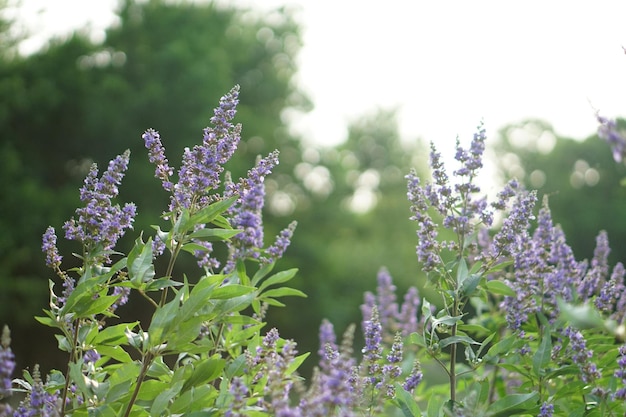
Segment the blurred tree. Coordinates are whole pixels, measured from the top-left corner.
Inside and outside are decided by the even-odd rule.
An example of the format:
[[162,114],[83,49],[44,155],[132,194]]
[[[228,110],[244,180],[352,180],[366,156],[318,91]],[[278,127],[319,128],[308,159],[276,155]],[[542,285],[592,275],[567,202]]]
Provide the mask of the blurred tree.
[[614,162],[609,146],[595,134],[582,141],[559,137],[548,123],[537,120],[529,120],[504,127],[500,132],[500,137],[494,147],[500,172],[504,178],[516,177],[524,183],[528,189],[538,189],[540,201],[543,195],[548,195],[554,222],[561,224],[569,243],[578,259],[591,259],[595,245],[595,238],[600,230],[607,230],[612,249],[611,258],[613,262],[626,262],[626,208],[626,188],[620,186],[620,182],[626,175],[626,167]]
[[[78,189],[91,163],[96,161],[102,171],[108,161],[129,147],[132,151],[131,164],[119,199],[137,202],[139,213],[135,229],[146,229],[167,205],[168,197],[153,176],[154,168],[148,161],[141,137],[142,131],[151,127],[160,131],[172,165],[178,167],[183,148],[199,142],[220,97],[238,83],[242,89],[237,121],[244,126],[244,141],[231,168],[234,176],[242,175],[252,165],[257,154],[265,154],[277,148],[281,150],[281,171],[290,173],[299,158],[299,143],[289,135],[281,119],[286,108],[305,110],[311,106],[292,81],[295,70],[295,56],[300,46],[300,35],[292,12],[284,9],[261,16],[252,12],[202,3],[157,1],[138,2],[123,0],[119,10],[119,24],[109,29],[103,44],[93,45],[84,33],[76,33],[66,39],[53,40],[42,50],[30,56],[3,54],[0,59],[0,173],[3,179],[0,191],[0,220],[3,233],[0,239],[0,322],[34,324],[32,317],[47,301],[46,279],[52,275],[44,266],[40,249],[41,235],[48,224],[54,225],[61,236],[62,222],[71,216],[78,203]],[[33,351],[41,345],[26,342],[31,326],[13,331],[16,345],[27,364],[43,360]],[[66,254],[77,249],[60,239],[60,250]]]
[[316,352],[318,348],[318,329],[322,319],[327,318],[333,322],[338,333],[342,333],[349,323],[360,323],[362,319],[359,307],[363,300],[363,291],[375,291],[377,273],[382,266],[388,267],[401,294],[411,285],[420,285],[420,274],[415,252],[416,239],[415,226],[409,219],[410,213],[406,195],[406,183],[404,176],[413,165],[422,173],[424,169],[424,146],[404,144],[400,139],[395,111],[380,110],[356,119],[350,124],[346,141],[337,147],[304,151],[303,162],[296,166],[295,176],[309,193],[309,198],[298,205],[294,214],[299,224],[286,261],[297,260],[300,271],[295,285],[308,294],[308,299],[292,299],[283,310],[270,310],[269,317],[287,337],[294,337],[308,351]]

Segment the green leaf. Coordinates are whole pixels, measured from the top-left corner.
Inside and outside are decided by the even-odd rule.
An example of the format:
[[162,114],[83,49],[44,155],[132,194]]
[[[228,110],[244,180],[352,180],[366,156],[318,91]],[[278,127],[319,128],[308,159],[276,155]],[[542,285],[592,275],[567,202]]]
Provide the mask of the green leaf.
[[150,281],[145,287],[143,291],[148,292],[153,291],[157,291],[161,290],[165,288],[177,287],[183,285],[182,283],[172,280],[165,277]]
[[142,243],[141,236],[136,241],[134,246],[128,256],[128,273],[130,281],[137,287],[140,287],[142,283],[151,281],[155,275],[155,270],[153,264],[152,238],[150,237],[146,243]]
[[496,401],[489,406],[487,410],[487,414],[492,417],[506,417],[526,412],[536,407],[539,399],[539,392],[532,392],[531,393],[521,394],[510,394]]
[[212,224],[213,224],[218,227],[225,229],[232,229],[232,227],[228,219],[220,215],[217,215],[214,220],[213,218]]
[[255,293],[250,293],[238,297],[232,298],[225,300],[220,300],[216,301],[215,308],[215,315],[226,315],[235,312],[240,311],[246,308],[251,304],[255,297]]
[[100,296],[95,299],[84,297],[76,303],[73,310],[76,315],[76,318],[84,318],[89,317],[93,315],[99,314],[103,314],[108,311],[109,307],[116,302],[119,296],[110,295],[112,296]]
[[455,316],[445,315],[439,318],[434,318],[432,321],[432,326],[435,327],[442,324],[447,326],[451,326],[457,323],[462,320],[463,315]]
[[170,384],[163,381],[153,380],[146,380],[142,383],[137,399],[144,401],[152,401],[162,392],[168,389]]
[[416,401],[413,397],[413,395],[404,389],[401,384],[396,383],[395,386],[396,397],[394,401],[396,405],[401,411],[404,417],[421,417],[422,413]]
[[286,374],[289,375],[296,371],[306,359],[310,354],[310,352],[309,352],[302,354],[295,357],[289,365],[289,366],[286,371]]
[[263,297],[276,297],[293,296],[297,296],[306,298],[307,295],[301,291],[293,288],[287,287],[282,287],[275,289],[271,289],[267,291],[262,294]]
[[486,282],[486,287],[489,292],[493,294],[497,294],[507,296],[515,296],[516,292],[503,282],[495,280],[491,280]]
[[127,363],[132,361],[130,355],[120,346],[114,346],[98,345],[97,348],[98,354],[99,352],[101,356],[105,357],[107,356],[114,359],[119,362],[123,363]]
[[214,380],[222,373],[226,365],[226,360],[219,357],[219,355],[214,355],[212,357],[195,363],[193,371],[184,383],[182,391],[187,391],[192,387],[204,384]]
[[511,260],[507,261],[505,261],[491,267],[487,272],[488,273],[490,273],[497,272],[513,264],[513,261]]
[[197,316],[182,322],[177,321],[177,325],[175,327],[175,331],[171,332],[167,340],[167,350],[171,352],[179,350],[196,339],[197,339],[202,327],[203,321],[203,317]]
[[457,336],[451,336],[441,340],[439,342],[440,347],[443,348],[451,344],[458,343],[460,343],[464,345],[468,345],[472,344],[476,345],[480,345],[480,342],[478,342],[471,338],[467,336],[455,335]]
[[126,330],[129,329],[134,329],[139,323],[139,321],[129,323],[123,323],[115,325],[109,326],[98,332],[95,336],[90,342],[97,345],[110,345],[114,346],[127,343]]
[[440,412],[443,404],[443,400],[442,396],[432,395],[428,401],[427,414],[428,417],[438,417],[440,416]]
[[580,330],[596,328],[604,328],[605,324],[603,318],[595,307],[589,303],[586,303],[582,305],[574,305],[564,302],[560,297],[557,302],[560,312],[560,319],[570,323],[572,327],[574,327]]
[[[270,286],[286,282],[292,279],[296,274],[298,272],[298,268],[293,268],[288,270],[282,271],[275,274],[263,281],[259,287],[260,292],[261,291]],[[257,282],[253,279],[253,285]]]
[[275,262],[271,262],[271,263],[262,264],[258,271],[255,273],[252,279],[252,284],[256,286],[259,281],[266,276],[272,271],[275,266]]
[[223,229],[205,228],[196,231],[189,235],[189,239],[190,238],[200,239],[206,241],[217,241],[226,240],[242,232],[242,230]]
[[461,295],[465,297],[470,297],[474,294],[476,289],[482,278],[482,274],[471,274],[462,282],[461,289]]
[[533,356],[533,370],[536,375],[540,376],[545,372],[545,368],[550,361],[552,348],[550,328],[546,326],[543,330],[542,337],[541,341],[537,350]]
[[224,212],[234,204],[240,196],[234,196],[227,199],[224,199],[211,204],[191,216],[190,221],[191,225],[203,224],[207,224],[213,222],[218,216]]
[[173,326],[173,319],[177,316],[177,312],[181,312],[180,303],[177,297],[175,298],[163,306],[156,309],[148,330],[149,336],[149,346],[154,347],[160,345],[166,341]]
[[461,258],[458,263],[456,280],[457,282],[457,288],[461,288],[464,282],[468,277],[469,274],[467,264],[464,258]]
[[510,335],[499,341],[493,345],[491,347],[487,352],[485,359],[489,360],[496,359],[504,353],[507,354],[511,352],[515,344],[519,342],[519,338],[514,335]]
[[111,385],[105,397],[105,401],[108,403],[112,403],[118,400],[125,395],[129,393],[131,385],[131,381],[129,378],[128,380],[122,381],[116,384]]
[[215,289],[211,295],[211,299],[228,299],[233,298],[247,294],[252,292],[256,290],[256,287],[245,286],[237,284],[228,284]]
[[167,408],[171,400],[178,395],[184,382],[179,381],[160,393],[155,399],[150,410],[150,416],[160,416]]

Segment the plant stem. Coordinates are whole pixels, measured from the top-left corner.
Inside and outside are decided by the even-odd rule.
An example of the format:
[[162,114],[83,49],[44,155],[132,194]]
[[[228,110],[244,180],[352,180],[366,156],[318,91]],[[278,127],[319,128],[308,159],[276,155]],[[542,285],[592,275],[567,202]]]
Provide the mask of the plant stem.
[[[169,278],[172,278],[173,269],[175,262],[180,251],[182,246],[181,241],[177,240],[177,243],[173,251],[169,261],[165,276]],[[168,291],[168,286],[163,289],[159,306],[165,305],[167,297]]]
[[153,354],[149,352],[142,358],[142,367],[140,371],[139,375],[137,379],[137,383],[131,397],[124,414],[123,417],[129,417],[133,405],[136,400],[143,381],[154,358]]
[[72,350],[70,354],[65,377],[65,384],[62,397],[61,408],[60,416],[64,416],[65,414],[66,401],[69,389],[70,379],[70,364],[74,362],[76,357],[76,348],[78,337],[78,332],[80,321],[76,320],[74,324],[74,330],[72,344]]
[[[450,400],[453,405],[456,401],[456,373],[455,369],[456,365],[457,343],[451,343],[450,358],[449,377],[450,383]],[[458,295],[455,294],[455,299],[453,305],[452,316],[455,317],[460,313],[458,312],[459,306]],[[455,322],[451,327],[451,337],[455,337],[457,333],[457,323]]]

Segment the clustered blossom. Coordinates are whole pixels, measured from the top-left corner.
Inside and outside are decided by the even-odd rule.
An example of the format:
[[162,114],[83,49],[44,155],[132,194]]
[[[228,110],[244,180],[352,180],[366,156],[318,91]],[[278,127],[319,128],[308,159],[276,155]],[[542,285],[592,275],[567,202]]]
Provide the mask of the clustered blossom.
[[554,409],[554,405],[546,402],[541,405],[540,409],[540,413],[537,417],[552,417],[553,415]]
[[418,223],[417,235],[419,244],[415,247],[418,259],[423,264],[422,269],[426,272],[433,271],[439,264],[439,254],[441,250],[441,245],[437,239],[437,226],[428,213],[428,205],[423,187],[420,184],[420,180],[415,171],[412,169],[406,177],[408,183],[407,190],[407,197],[411,205],[410,209],[413,214],[410,218]]
[[225,417],[243,417],[246,415],[244,411],[245,401],[249,394],[249,391],[242,378],[236,377],[231,381],[231,385],[229,389],[230,394],[233,396],[233,400],[229,404],[228,409],[225,413]]
[[156,164],[155,177],[161,180],[164,189],[171,192],[173,190],[174,186],[170,179],[173,174],[173,168],[171,168],[165,155],[165,151],[161,141],[160,134],[153,129],[149,129],[141,136],[144,140],[145,146],[148,150],[149,162]]
[[362,351],[363,355],[363,360],[367,367],[366,372],[368,376],[368,382],[373,384],[377,381],[378,375],[381,370],[380,367],[379,362],[382,357],[382,353],[383,349],[382,344],[382,327],[379,318],[378,310],[376,306],[373,306],[371,318],[363,321],[363,330],[365,342],[365,345]]
[[113,312],[118,308],[124,305],[128,302],[131,290],[131,288],[122,286],[116,286],[113,291],[113,295],[118,297],[115,302],[111,305],[110,310]]
[[11,342],[9,326],[4,325],[0,339],[0,398],[11,396],[12,390],[12,376],[15,369],[15,357],[10,346]]
[[392,340],[396,332],[400,331],[403,336],[407,336],[418,329],[417,312],[420,304],[420,300],[418,290],[414,287],[410,287],[405,295],[402,305],[399,307],[396,301],[396,287],[389,272],[386,268],[381,268],[378,273],[377,278],[377,286],[376,295],[368,291],[364,295],[364,303],[360,306],[364,321],[371,320],[373,308],[377,309],[383,333],[383,339],[388,341]]
[[528,229],[530,220],[534,218],[532,211],[535,205],[537,199],[535,191],[531,192],[518,194],[517,198],[508,216],[504,221],[500,231],[494,236],[494,252],[503,256],[508,256],[515,253],[520,243],[520,236]]
[[604,284],[609,271],[608,258],[610,251],[607,233],[605,231],[601,231],[596,239],[596,246],[589,270],[578,286],[578,294],[581,298],[581,300],[586,301],[596,294]]
[[566,327],[563,332],[565,337],[569,338],[569,345],[567,349],[571,354],[572,361],[578,366],[581,371],[581,377],[584,383],[589,383],[601,377],[601,374],[596,365],[590,360],[593,356],[593,351],[587,348],[585,340],[581,332],[570,327]]
[[59,253],[56,243],[57,242],[57,238],[54,227],[49,226],[43,236],[42,241],[42,250],[46,255],[46,265],[49,267],[54,269],[59,267],[62,261],[62,257]]
[[[86,206],[76,210],[77,220],[73,218],[63,224],[67,240],[74,240],[82,242],[88,252],[101,246],[104,251],[109,251],[114,247],[117,241],[124,233],[126,229],[131,228],[137,210],[133,203],[127,203],[122,208],[118,205],[113,205],[111,200],[118,195],[118,187],[128,166],[130,153],[128,150],[112,160],[100,179],[97,178],[98,169],[96,164],[92,165],[91,169],[84,182],[84,186],[80,190],[80,199]],[[45,244],[47,245],[52,241],[49,232]]]
[[266,251],[267,257],[262,260],[266,263],[271,263],[282,257],[284,253],[291,243],[291,239],[295,230],[297,225],[297,221],[292,221],[286,228],[282,230],[276,238],[274,244],[267,248]]
[[[173,185],[173,195],[170,207],[171,211],[181,208],[191,209],[192,207],[201,208],[211,203],[211,197],[207,194],[218,187],[220,183],[220,176],[224,169],[223,165],[232,157],[240,141],[241,125],[233,125],[231,121],[236,113],[236,107],[238,103],[239,87],[235,86],[230,92],[221,98],[219,106],[214,111],[214,115],[211,119],[212,127],[207,127],[204,131],[203,144],[194,146],[191,150],[187,148],[184,150],[182,163],[178,173],[179,182]],[[154,141],[145,145],[151,149],[151,153],[157,155],[160,150],[160,142]],[[158,165],[158,158],[154,158],[157,164],[157,172],[164,171]]]
[[[468,244],[478,223],[488,228],[493,224],[494,209],[504,210],[507,200],[515,194],[513,190],[518,184],[512,181],[498,197],[498,201],[490,205],[485,197],[475,198],[481,189],[474,182],[482,165],[482,159],[485,147],[486,131],[481,122],[468,149],[463,149],[457,139],[455,158],[461,167],[453,171],[454,181],[451,181],[446,172],[441,155],[431,142],[430,163],[432,175],[432,183],[422,185],[414,170],[407,175],[407,196],[410,203],[412,215],[410,219],[418,223],[418,244],[416,248],[418,259],[422,264],[423,271],[429,273],[442,265],[441,252],[444,247],[455,250]],[[431,206],[443,218],[442,227],[456,233],[456,240],[448,242],[437,241],[438,227],[427,212]]]
[[230,250],[228,263],[225,268],[226,272],[232,270],[237,259],[252,258],[258,259],[260,255],[260,250],[263,246],[262,210],[264,205],[265,194],[264,179],[278,163],[278,151],[273,151],[266,157],[258,160],[254,168],[248,171],[247,177],[241,179],[237,184],[227,180],[224,195],[225,199],[237,195],[238,199],[234,206],[229,210],[229,214],[232,227],[243,231],[232,238],[229,244]]
[[16,417],[30,417],[34,416],[53,417],[60,415],[60,400],[58,391],[51,394],[46,391],[39,371],[39,366],[35,365],[32,373],[33,381],[32,387],[25,399],[21,401],[13,416]]
[[596,113],[597,121],[599,122],[598,133],[599,137],[605,140],[610,146],[612,150],[614,160],[619,163],[623,161],[626,154],[626,139],[618,129],[616,121],[608,119]]

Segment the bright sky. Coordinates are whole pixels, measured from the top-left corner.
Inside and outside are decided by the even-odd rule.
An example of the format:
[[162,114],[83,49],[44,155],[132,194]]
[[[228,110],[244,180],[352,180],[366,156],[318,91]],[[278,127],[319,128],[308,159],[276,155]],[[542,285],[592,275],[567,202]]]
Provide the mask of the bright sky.
[[[458,0],[442,1],[402,0],[238,0],[232,2],[266,9],[279,4],[298,5],[298,17],[303,26],[304,45],[299,58],[300,71],[298,81],[315,103],[315,111],[294,121],[294,125],[309,141],[320,144],[335,144],[344,139],[349,121],[378,107],[398,107],[401,132],[406,139],[420,137],[451,147],[457,135],[468,141],[478,122],[483,118],[490,134],[509,123],[532,117],[540,118],[552,123],[558,134],[581,139],[595,132],[594,108],[609,117],[626,116],[626,56],[622,50],[626,43],[624,21],[626,2],[602,0],[591,2],[528,0],[521,2],[494,0]],[[40,37],[89,24],[97,31],[114,20],[113,9],[116,0],[22,0],[21,17],[32,23]],[[35,39],[24,47],[30,49],[42,41]]]

